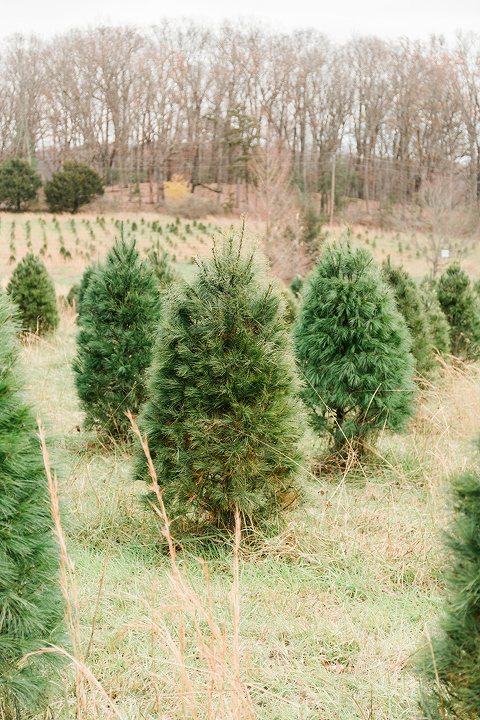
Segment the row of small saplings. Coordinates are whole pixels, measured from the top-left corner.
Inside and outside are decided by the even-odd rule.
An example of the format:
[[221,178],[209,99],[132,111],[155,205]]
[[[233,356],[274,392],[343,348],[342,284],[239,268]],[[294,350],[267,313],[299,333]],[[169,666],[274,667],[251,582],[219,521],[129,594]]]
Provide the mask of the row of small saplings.
[[[78,323],[77,352],[73,368],[86,426],[108,435],[114,441],[129,441],[132,435],[126,409],[137,416],[141,432],[145,435],[168,514],[182,522],[207,522],[229,530],[238,510],[245,523],[260,525],[278,515],[298,495],[305,461],[301,442],[309,417],[314,430],[331,438],[330,450],[340,462],[351,452],[361,455],[374,444],[376,434],[383,428],[403,429],[414,412],[416,391],[414,347],[419,354],[422,345],[410,329],[386,280],[388,270],[405,292],[415,287],[403,271],[378,267],[369,252],[345,240],[325,249],[304,290],[300,306],[268,276],[252,250],[243,247],[242,238],[232,235],[215,244],[211,259],[199,262],[198,273],[190,285],[175,279],[166,255],[153,252],[143,262],[133,241],[117,240],[103,264],[86,270],[77,297]],[[10,371],[4,378],[3,411],[14,450],[7,456],[3,502],[16,529],[13,535],[4,532],[3,550],[22,570],[7,576],[9,597],[17,597],[17,604],[0,600],[11,643],[9,651],[0,661],[10,669],[0,707],[6,714],[18,703],[31,701],[32,693],[23,692],[38,669],[36,659],[22,664],[21,658],[38,648],[40,633],[33,633],[22,608],[20,577],[34,589],[37,616],[44,614],[42,642],[56,642],[55,629],[59,627],[55,564],[42,463],[32,418],[18,400],[20,383],[14,383],[15,328],[8,299],[2,295],[4,319],[0,326],[9,341],[0,344]],[[22,311],[35,300],[50,305],[49,313],[36,310],[36,322],[57,312],[54,292],[42,262],[30,254],[16,269],[7,289]],[[459,698],[451,693],[451,661],[464,662],[455,649],[442,667],[435,651],[436,670],[425,654],[425,707],[445,704],[445,693],[450,693],[453,705]],[[438,296],[423,300],[424,336],[430,341],[441,317],[441,288],[462,272],[453,265],[438,282]],[[143,451],[137,450],[135,477],[151,483]],[[36,561],[26,567],[23,548],[35,544]],[[35,282],[27,289],[26,268],[36,268]],[[463,351],[473,352],[477,336],[472,333]],[[442,649],[455,639],[446,626]],[[21,528],[33,528],[35,540],[26,538]],[[460,343],[450,325],[450,343]],[[31,495],[36,499],[29,507],[23,500]],[[38,671],[38,687],[43,689],[42,672]],[[471,302],[478,302],[468,282]],[[472,617],[468,605],[463,618]],[[296,312],[292,330],[288,325]]]

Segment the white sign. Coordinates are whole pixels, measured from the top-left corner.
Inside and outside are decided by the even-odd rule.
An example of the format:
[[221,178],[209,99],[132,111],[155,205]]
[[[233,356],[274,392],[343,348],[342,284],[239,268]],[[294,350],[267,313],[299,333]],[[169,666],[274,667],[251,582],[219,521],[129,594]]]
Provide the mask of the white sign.
[[449,249],[445,248],[442,248],[441,253],[441,258],[449,258],[450,254],[450,253]]

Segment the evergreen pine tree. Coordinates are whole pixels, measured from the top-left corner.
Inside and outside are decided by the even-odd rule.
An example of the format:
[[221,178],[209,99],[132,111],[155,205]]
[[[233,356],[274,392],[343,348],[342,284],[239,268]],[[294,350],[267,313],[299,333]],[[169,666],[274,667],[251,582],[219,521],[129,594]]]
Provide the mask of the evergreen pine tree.
[[480,352],[480,303],[472,288],[469,277],[460,267],[459,263],[455,262],[447,268],[438,281],[437,288],[438,300],[450,326],[451,349],[453,354],[465,358],[477,357]]
[[[236,507],[246,522],[259,523],[277,514],[296,494],[295,483],[301,458],[297,443],[302,434],[302,411],[297,398],[298,383],[281,294],[265,277],[253,254],[242,250],[242,240],[233,235],[225,239],[221,248],[214,246],[213,259],[201,264],[192,284],[177,287],[167,301],[157,338],[149,380],[148,399],[141,413],[139,426],[146,436],[167,511],[172,518],[204,520],[219,527],[232,527]],[[148,469],[142,454],[137,461],[136,478],[148,480]]]
[[76,310],[78,314],[77,320],[77,324],[81,325],[81,320],[83,313],[83,304],[88,286],[90,282],[92,276],[98,265],[94,263],[85,269],[80,282],[77,293],[76,298]]
[[176,274],[170,263],[169,253],[161,250],[159,244],[156,249],[152,248],[147,256],[152,266],[160,291],[164,291],[170,287],[176,278]]
[[425,277],[420,286],[421,297],[427,320],[429,325],[431,338],[436,351],[444,355],[450,353],[450,328],[446,317],[439,303],[436,290],[436,284],[431,277]]
[[382,265],[382,273],[385,280],[392,289],[394,294],[398,309],[404,318],[412,338],[412,346],[411,350],[416,362],[416,371],[420,378],[426,378],[435,367],[435,356],[432,338],[420,292],[408,273],[401,267],[393,267],[389,257]]
[[35,199],[38,191],[42,184],[41,176],[33,169],[29,163],[19,158],[11,158],[0,165],[0,203],[5,203],[8,208],[15,210],[19,212],[21,208],[22,204]]
[[446,587],[446,602],[436,635],[425,643],[417,670],[421,680],[422,694],[420,703],[424,718],[431,720],[457,719],[466,720],[477,720],[480,716],[480,662],[479,658],[480,638],[480,478],[477,472],[470,472],[454,479],[452,483],[453,499],[451,530],[445,539],[447,554],[445,575]]
[[160,312],[159,294],[150,263],[141,261],[134,241],[129,244],[122,237],[108,253],[105,264],[93,271],[81,302],[80,331],[77,338],[77,355],[74,365],[77,390],[86,418],[87,427],[98,426],[112,437],[124,440],[130,436],[130,424],[124,413],[128,408],[135,416],[143,400],[145,391],[145,370],[150,365],[151,353]]
[[17,266],[14,270],[7,286],[7,291],[19,309],[22,329],[32,332],[37,332],[41,335],[57,329],[59,322],[59,315],[54,284],[45,266],[38,256],[28,253]]
[[63,609],[58,578],[59,564],[58,549],[53,535],[47,482],[35,419],[24,399],[21,387],[23,382],[15,339],[18,328],[13,318],[14,308],[4,292],[0,290],[0,717],[8,719],[24,717],[27,711],[40,711],[51,689],[52,671],[59,657],[52,653],[25,656],[62,641],[63,627]]
[[69,212],[76,213],[81,206],[89,202],[95,197],[104,194],[103,182],[99,175],[88,166],[77,161],[69,161],[64,163],[62,170],[53,174],[51,180],[45,183],[44,190],[47,203],[51,212]]
[[395,430],[402,429],[413,412],[414,388],[413,380],[414,360],[410,352],[411,340],[403,318],[397,309],[393,295],[381,276],[380,269],[369,252],[362,248],[353,249],[348,241],[328,247],[303,291],[304,301],[294,331],[299,371],[306,381],[302,396],[310,410],[314,429],[319,433],[329,433],[334,451],[341,458],[348,454],[350,446],[361,456],[367,439],[371,442],[376,432],[385,426]]

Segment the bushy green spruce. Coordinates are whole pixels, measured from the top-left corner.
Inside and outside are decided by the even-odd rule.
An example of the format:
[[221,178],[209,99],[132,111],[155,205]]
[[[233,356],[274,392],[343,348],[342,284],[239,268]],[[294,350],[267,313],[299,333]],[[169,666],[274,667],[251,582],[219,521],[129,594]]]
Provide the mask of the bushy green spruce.
[[404,318],[412,339],[412,346],[411,350],[416,362],[416,372],[420,379],[428,377],[436,365],[436,359],[430,330],[420,292],[416,285],[407,272],[401,267],[396,267],[391,264],[390,257],[382,265],[382,274],[386,282],[393,290],[398,309]]
[[438,281],[437,288],[438,300],[450,326],[450,332],[451,350],[454,355],[464,358],[477,357],[480,353],[480,301],[473,290],[469,277],[461,268],[457,261],[447,268]]
[[59,315],[55,288],[52,280],[45,266],[38,256],[28,253],[16,267],[13,272],[7,287],[7,291],[19,309],[22,329],[42,335],[55,330],[59,323]]
[[13,318],[15,310],[13,304],[0,289],[0,717],[7,719],[25,717],[29,711],[40,712],[48,697],[55,666],[60,657],[52,653],[29,655],[49,646],[63,641],[63,608],[58,580],[59,555],[52,529],[53,525],[49,504],[48,488],[36,423],[32,412],[24,399],[22,389],[23,380],[15,338],[19,328]]
[[87,427],[98,426],[111,437],[126,440],[130,434],[130,424],[124,413],[128,408],[135,416],[144,398],[145,388],[145,370],[149,366],[160,310],[159,294],[151,266],[147,261],[141,262],[134,241],[128,244],[122,237],[108,253],[105,264],[93,271],[81,303],[80,331],[77,338],[77,355],[74,365],[77,390],[86,418]]
[[[191,285],[177,286],[166,303],[155,348],[149,380],[148,399],[140,417],[140,428],[146,435],[168,513],[172,519],[205,521],[218,527],[232,527],[237,506],[245,522],[261,523],[279,515],[281,508],[295,497],[300,455],[298,441],[302,434],[302,411],[296,396],[299,388],[281,293],[268,280],[253,253],[242,250],[242,240],[233,235],[224,239],[221,248],[214,246],[213,258],[201,265]],[[140,453],[135,477],[148,480],[148,470],[144,456]]]
[[430,642],[426,639],[421,659],[417,666],[422,688],[421,707],[423,717],[429,720],[459,719],[466,720],[477,720],[480,716],[480,662],[479,658],[480,638],[480,478],[477,472],[469,472],[452,481],[453,499],[453,516],[449,533],[445,540],[447,555],[445,565],[446,601],[439,627]]
[[439,353],[443,355],[450,353],[450,328],[446,317],[439,303],[436,290],[436,282],[430,277],[425,277],[420,286],[421,297],[427,320],[429,325],[430,333],[435,350]]
[[41,176],[33,169],[29,163],[18,158],[13,158],[6,161],[0,165],[0,204],[4,203],[8,208],[16,211],[20,211],[22,204],[35,199],[38,191],[42,184]]
[[294,331],[299,371],[306,381],[302,396],[310,410],[314,429],[320,434],[329,433],[335,454],[343,458],[352,446],[359,455],[363,453],[366,441],[372,442],[376,433],[385,426],[395,430],[401,430],[413,412],[414,398],[413,372],[414,368],[410,336],[404,320],[397,309],[393,295],[381,276],[380,269],[369,252],[362,248],[353,248],[348,241],[328,247],[303,291],[304,301]]
[[98,174],[88,166],[77,161],[69,161],[64,163],[62,170],[52,176],[51,180],[46,183],[44,187],[46,201],[51,212],[68,212],[75,213],[83,205],[89,202],[95,197],[104,194],[103,182]]

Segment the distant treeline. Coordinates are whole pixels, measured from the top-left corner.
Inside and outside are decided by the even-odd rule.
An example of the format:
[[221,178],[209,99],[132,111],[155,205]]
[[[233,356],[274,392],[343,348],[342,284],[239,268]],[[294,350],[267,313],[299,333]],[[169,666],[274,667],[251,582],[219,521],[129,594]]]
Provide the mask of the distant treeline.
[[256,23],[226,23],[213,29],[191,21],[167,22],[143,31],[129,27],[99,27],[81,31],[75,30],[46,41],[33,37],[12,36],[0,49],[0,161],[16,154],[35,161],[44,176],[58,170],[64,160],[77,159],[97,169],[108,183],[150,182],[152,201],[161,198],[163,180],[180,173],[195,187],[204,183],[218,189],[225,183],[249,184],[256,181],[248,166],[257,146],[286,147],[293,177],[302,190],[330,195],[334,158],[336,193],[371,200],[408,203],[427,187],[440,183],[450,203],[477,206],[480,196],[480,35],[460,36],[453,47],[434,37],[428,42],[356,37],[341,45],[314,29],[283,34]]

